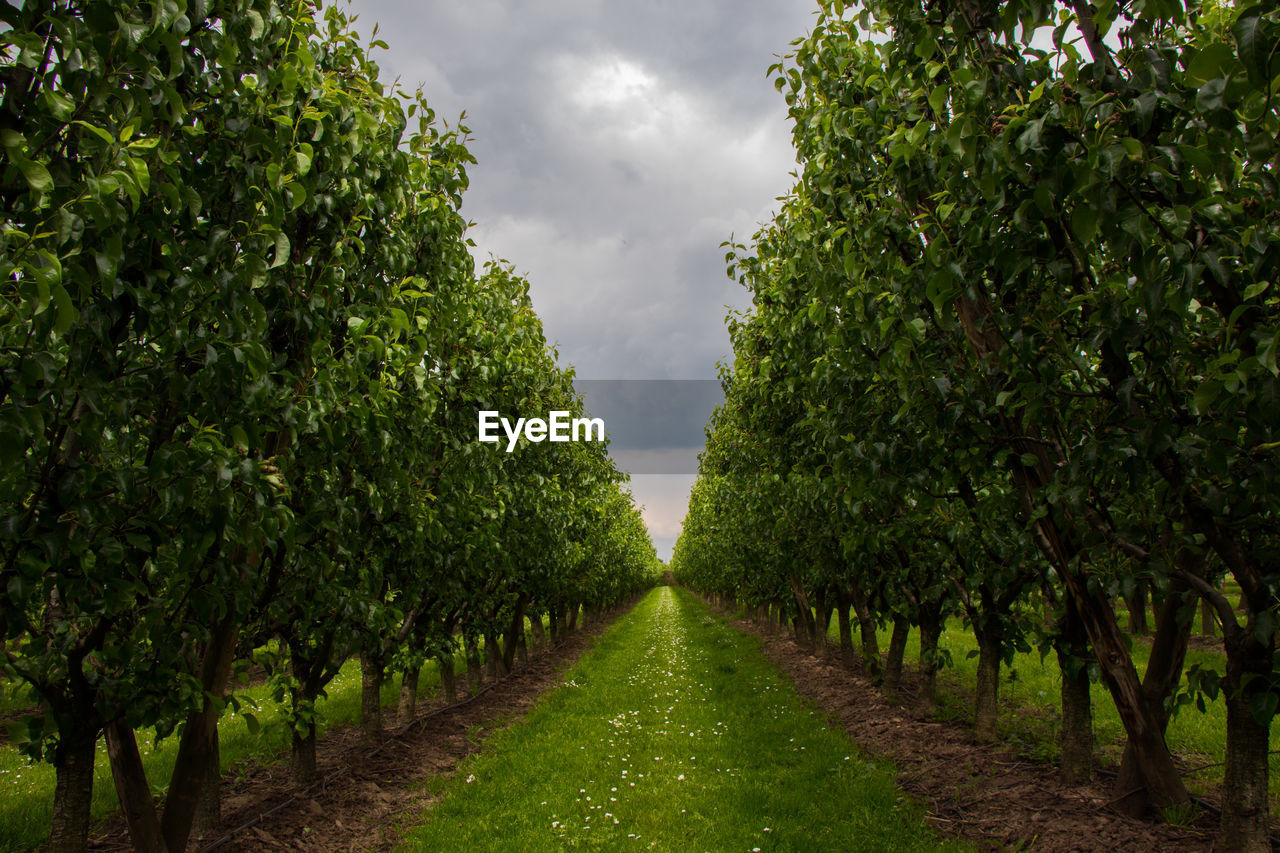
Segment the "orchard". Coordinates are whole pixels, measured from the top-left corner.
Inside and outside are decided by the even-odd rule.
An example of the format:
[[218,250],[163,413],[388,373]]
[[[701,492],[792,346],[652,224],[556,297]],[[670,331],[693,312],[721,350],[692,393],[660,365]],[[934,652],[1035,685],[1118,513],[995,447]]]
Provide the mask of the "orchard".
[[[1280,705],[1280,456],[1280,15],[1270,2],[819,0],[813,26],[768,73],[788,108],[797,172],[774,217],[724,258],[752,302],[727,320],[732,351],[667,579],[636,500],[535,311],[528,281],[508,261],[475,262],[462,203],[473,159],[467,126],[439,121],[424,92],[385,81],[349,10],[317,0],[185,0],[73,3],[0,4],[0,704],[0,774],[47,773],[47,786],[0,793],[0,848],[84,851],[112,824],[140,852],[181,851],[225,832],[229,732],[237,767],[280,764],[300,802],[336,778],[316,756],[347,727],[371,753],[434,716],[455,713],[543,662],[546,700],[446,778],[409,778],[405,801],[444,800],[408,840],[521,850],[583,845],[835,850],[854,842],[948,850],[963,834],[899,792],[893,769],[818,714],[762,654],[782,627],[838,693],[851,678],[880,690],[879,707],[963,723],[970,744],[992,756],[1009,734],[1008,691],[1035,657],[1054,670],[1048,779],[1108,789],[1104,810],[1142,827],[1188,825],[1211,813],[1214,850],[1272,850],[1271,734]],[[1191,768],[1178,733],[1195,719],[1211,762]]]

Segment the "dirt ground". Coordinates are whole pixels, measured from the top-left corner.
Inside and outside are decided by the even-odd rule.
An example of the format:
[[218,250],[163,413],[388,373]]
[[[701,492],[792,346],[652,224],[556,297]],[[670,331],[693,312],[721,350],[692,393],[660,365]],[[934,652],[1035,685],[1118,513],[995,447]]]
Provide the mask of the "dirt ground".
[[[821,709],[869,754],[892,760],[899,769],[898,785],[926,805],[928,822],[942,834],[967,839],[983,849],[1018,849],[1059,853],[1063,851],[1211,851],[1217,819],[1205,816],[1189,826],[1159,825],[1129,818],[1111,810],[1106,779],[1082,786],[1067,786],[1053,766],[1032,762],[999,745],[976,744],[969,728],[959,722],[938,722],[913,709],[908,698],[894,705],[869,680],[832,662],[806,653],[787,635],[773,633],[752,622],[739,620],[734,625],[761,638],[765,654],[793,681],[798,691]],[[904,694],[914,685],[906,683]]]
[[[317,768],[321,781],[299,796],[290,779],[287,754],[275,763],[251,766],[241,775],[226,778],[222,794],[222,821],[218,829],[191,843],[190,851],[308,851],[327,852],[388,850],[415,824],[421,822],[434,801],[423,786],[427,779],[452,772],[461,759],[479,750],[485,737],[527,712],[547,690],[559,683],[562,675],[587,649],[609,618],[576,632],[560,647],[532,658],[506,678],[490,683],[474,698],[464,693],[465,673],[459,673],[460,704],[444,710],[442,701],[419,705],[417,719],[408,725],[394,726],[394,710],[381,748],[375,752],[361,742],[357,726],[331,729],[317,744]],[[124,820],[117,818],[96,832],[89,849],[101,851],[131,851]]]

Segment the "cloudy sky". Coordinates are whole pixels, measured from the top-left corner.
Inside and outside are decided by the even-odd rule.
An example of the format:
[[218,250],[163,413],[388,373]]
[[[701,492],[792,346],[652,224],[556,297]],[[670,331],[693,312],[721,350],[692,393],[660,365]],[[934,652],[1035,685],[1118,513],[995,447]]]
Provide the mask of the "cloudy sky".
[[[730,350],[723,320],[728,308],[748,305],[745,291],[726,277],[722,243],[732,236],[746,243],[791,185],[794,162],[784,104],[765,72],[813,23],[814,0],[350,0],[365,35],[376,21],[389,50],[376,53],[385,81],[398,77],[410,89],[421,85],[438,118],[455,126],[464,110],[476,159],[462,211],[472,222],[477,259],[506,258],[530,283],[534,305],[562,362],[588,380],[711,380]],[[670,468],[619,461],[633,471],[632,486],[661,557],[667,559],[684,514],[693,472],[649,473]],[[671,452],[688,455],[687,418],[678,418]],[[705,387],[628,382],[652,395],[667,387]]]

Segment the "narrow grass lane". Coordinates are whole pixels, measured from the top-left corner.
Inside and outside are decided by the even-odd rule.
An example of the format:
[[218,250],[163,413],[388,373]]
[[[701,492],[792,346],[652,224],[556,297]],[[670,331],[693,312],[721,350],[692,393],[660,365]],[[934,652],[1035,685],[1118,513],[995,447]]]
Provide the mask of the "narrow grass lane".
[[844,734],[828,728],[760,654],[757,641],[723,624],[688,593],[664,587],[654,591],[607,633],[525,721],[493,737],[483,752],[434,790],[444,798],[431,809],[427,823],[409,835],[402,850],[467,850],[652,849],[667,851],[866,851],[956,849],[923,826],[919,811],[894,788],[891,768],[862,759]]

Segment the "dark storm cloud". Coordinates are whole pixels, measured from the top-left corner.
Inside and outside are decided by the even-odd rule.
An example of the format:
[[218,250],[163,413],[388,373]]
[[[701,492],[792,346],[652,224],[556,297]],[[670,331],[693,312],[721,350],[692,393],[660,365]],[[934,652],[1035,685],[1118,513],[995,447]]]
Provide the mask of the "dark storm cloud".
[[704,445],[706,423],[713,411],[724,399],[720,382],[713,380],[575,380],[575,387],[582,396],[587,413],[605,421],[611,457],[624,469],[634,474],[696,474],[698,453]]
[[793,165],[784,103],[765,75],[766,68],[811,24],[812,0],[707,0],[484,2],[455,0],[411,3],[359,0],[351,4],[365,33],[378,21],[391,50],[377,54],[386,79],[398,75],[406,88],[421,85],[440,118],[452,121],[465,109],[477,159],[464,205],[481,252],[508,259],[528,278],[548,335],[581,374],[599,378],[710,378],[729,350],[723,324],[725,304],[745,305],[745,293],[724,279],[722,240],[749,237],[789,186]]
[[724,320],[727,305],[745,307],[748,294],[725,277],[722,243],[732,236],[746,243],[791,185],[794,162],[785,105],[765,71],[813,23],[814,0],[431,0],[409,3],[355,0],[347,7],[360,15],[359,29],[367,34],[376,20],[390,49],[375,55],[386,81],[397,75],[409,90],[421,85],[438,118],[454,125],[464,109],[476,158],[462,212],[473,221],[478,260],[503,257],[529,279],[534,303],[562,363],[574,365],[579,377],[594,379],[713,379],[716,362],[730,355]]

